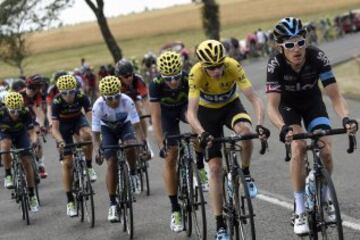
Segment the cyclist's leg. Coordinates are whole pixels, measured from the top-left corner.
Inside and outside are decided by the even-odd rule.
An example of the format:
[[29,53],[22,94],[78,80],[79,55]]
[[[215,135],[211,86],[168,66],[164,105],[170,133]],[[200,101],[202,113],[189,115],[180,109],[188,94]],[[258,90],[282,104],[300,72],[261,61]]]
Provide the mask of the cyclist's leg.
[[[118,168],[117,164],[116,151],[114,150],[106,149],[108,150],[104,150],[103,155],[106,160],[107,165],[106,178],[106,184],[109,196],[110,203],[110,207],[116,205],[116,197],[117,175]],[[113,145],[117,145],[118,143],[119,138],[117,138],[115,133],[110,129],[105,126],[101,126],[102,143],[100,144],[103,146]],[[116,218],[115,213],[114,212],[111,217],[109,217],[110,222],[112,218]]]
[[[216,231],[220,230],[221,228],[226,229],[225,222],[223,218],[223,170],[221,158],[222,157],[221,150],[221,145],[215,142],[212,147],[208,149],[208,159],[205,160],[209,162],[208,163],[210,172],[209,185],[209,194],[211,201],[212,205],[213,213],[216,219]],[[225,116],[224,108],[220,109],[212,109],[199,106],[198,115],[199,120],[205,131],[211,134],[215,138],[223,136],[224,114]]]
[[[77,135],[81,142],[88,142],[92,140],[91,135],[91,130],[88,123],[86,118],[84,117],[86,116],[82,116],[77,120],[75,130],[75,136]],[[88,169],[92,167],[92,144],[83,147],[85,157]]]
[[[2,154],[1,157],[4,165],[5,173],[4,186],[7,188],[12,188],[13,186],[12,176],[11,169],[11,160],[12,162],[11,155],[9,154]],[[8,151],[11,149],[12,143],[11,136],[7,135],[9,134],[0,133],[0,150],[3,151]]]
[[[73,154],[71,150],[69,149],[65,149],[64,152],[64,156],[62,160],[63,162],[62,166],[63,178],[63,185],[65,193],[66,193],[68,205],[70,203],[74,203],[74,197],[72,193],[72,183],[73,177],[72,173],[73,167]],[[73,142],[72,136],[74,132],[74,127],[73,123],[64,122],[60,122],[59,129],[60,132],[65,142],[65,144],[72,144]]]
[[40,135],[41,131],[40,126],[35,120],[34,128],[35,126],[35,131],[37,134],[37,142],[36,140],[37,147],[35,153],[36,158],[38,161],[39,173],[42,178],[46,178],[48,174],[47,173],[45,169],[45,161],[43,153],[43,145],[41,140],[40,139]]

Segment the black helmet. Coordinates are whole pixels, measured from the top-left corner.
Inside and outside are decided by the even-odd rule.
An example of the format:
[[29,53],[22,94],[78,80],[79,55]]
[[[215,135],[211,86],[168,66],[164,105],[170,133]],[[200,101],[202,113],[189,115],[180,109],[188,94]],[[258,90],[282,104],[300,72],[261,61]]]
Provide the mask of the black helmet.
[[11,85],[11,89],[16,92],[18,92],[25,88],[26,86],[25,81],[21,79],[14,81]]
[[68,74],[68,72],[64,71],[58,71],[54,73],[52,77],[52,80],[55,84],[58,79],[60,77]]
[[274,28],[274,31],[273,31],[276,42],[280,43],[284,42],[284,40],[297,36],[304,36],[304,38],[306,34],[306,30],[303,27],[301,20],[298,18],[291,17],[287,17],[282,19],[278,22]]
[[37,74],[36,74],[34,75],[33,75],[26,79],[25,82],[27,86],[34,85],[41,85],[43,82],[43,77],[41,75]]
[[116,64],[115,69],[115,73],[117,77],[121,76],[132,75],[134,72],[134,68],[131,62],[126,59],[122,59]]

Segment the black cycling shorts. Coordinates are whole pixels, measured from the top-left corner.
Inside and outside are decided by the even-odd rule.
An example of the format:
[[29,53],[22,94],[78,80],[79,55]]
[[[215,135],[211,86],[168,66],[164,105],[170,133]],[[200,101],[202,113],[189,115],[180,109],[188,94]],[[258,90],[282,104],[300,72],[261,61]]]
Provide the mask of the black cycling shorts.
[[[186,117],[187,105],[188,104],[184,104],[184,105],[177,107],[170,107],[172,108],[165,107],[161,107],[161,124],[164,135],[175,135],[180,134],[180,127],[179,125],[180,121],[187,123]],[[170,146],[174,146],[178,143],[175,140],[171,139],[166,143]]]
[[[223,126],[226,125],[229,129],[233,130],[233,127],[237,122],[242,121],[251,123],[251,119],[249,115],[248,115],[239,98],[226,105],[221,108],[207,108],[199,105],[198,118],[201,124],[205,131],[209,133],[215,138],[222,137],[223,135]],[[208,157],[207,161],[210,159],[218,157],[222,158],[221,149],[221,144],[215,143],[208,151]]]
[[319,99],[319,100],[304,104],[300,107],[296,107],[282,103],[279,105],[279,110],[286,125],[297,125],[302,126],[301,122],[303,121],[305,127],[308,132],[313,131],[317,129],[330,129],[331,127],[329,118],[326,109],[325,105],[323,101]]

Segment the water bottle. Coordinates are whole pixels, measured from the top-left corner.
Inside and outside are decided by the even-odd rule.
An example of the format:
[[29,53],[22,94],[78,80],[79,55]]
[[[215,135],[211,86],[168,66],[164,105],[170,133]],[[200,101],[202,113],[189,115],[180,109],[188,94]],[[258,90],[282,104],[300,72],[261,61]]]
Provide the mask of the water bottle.
[[306,179],[305,186],[305,206],[307,210],[312,211],[314,207],[315,198],[316,194],[316,187],[314,170],[311,170],[308,175]]

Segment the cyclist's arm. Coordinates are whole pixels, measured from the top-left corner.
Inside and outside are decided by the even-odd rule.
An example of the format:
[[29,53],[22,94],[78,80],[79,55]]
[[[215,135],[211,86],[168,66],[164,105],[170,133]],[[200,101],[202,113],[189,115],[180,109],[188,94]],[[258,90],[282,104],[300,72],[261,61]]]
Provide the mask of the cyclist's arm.
[[64,142],[64,141],[61,134],[59,130],[59,120],[53,119],[52,121],[53,125],[51,131],[53,136],[57,143],[58,142]]
[[95,153],[97,153],[99,149],[100,141],[100,132],[94,131],[92,131],[92,135],[93,147]]
[[333,83],[329,85],[327,85],[324,89],[325,93],[328,95],[332,103],[334,109],[337,114],[342,118],[347,117],[349,116],[349,112],[348,108],[347,103],[340,93],[337,83]]
[[91,111],[87,111],[85,115],[86,115],[87,120],[90,126],[92,125],[92,112]]
[[28,129],[28,134],[30,137],[31,144],[32,143],[36,143],[37,141],[37,136],[36,132],[34,128],[30,128],[32,129]]
[[280,93],[272,92],[271,93],[267,93],[268,104],[267,107],[267,112],[270,120],[273,124],[273,125],[279,129],[281,129],[283,125],[285,125],[284,121],[278,109],[279,109],[280,102],[281,98],[281,94]]
[[252,87],[248,87],[248,88],[242,90],[242,92],[252,105],[255,110],[255,112],[257,119],[257,124],[259,125],[263,125],[264,119],[264,107],[262,101],[256,94]]
[[136,122],[138,123],[133,123],[133,125],[135,129],[136,133],[137,141],[142,143],[143,141],[144,143],[145,138],[143,132],[140,122]]
[[161,149],[163,142],[163,134],[161,124],[161,112],[160,103],[158,102],[150,102],[149,105],[151,114],[151,118],[154,130],[156,142]]
[[189,97],[188,102],[187,120],[193,129],[197,134],[200,134],[205,131],[202,126],[197,116],[198,114],[199,101],[199,97]]
[[40,127],[44,127],[45,123],[45,114],[42,108],[40,107],[42,106],[32,106],[32,108],[35,114],[39,124],[40,124]]
[[51,128],[52,124],[52,112],[51,103],[49,103],[51,104],[47,103],[47,118],[49,122],[49,125]]

